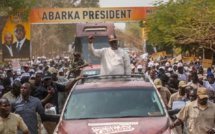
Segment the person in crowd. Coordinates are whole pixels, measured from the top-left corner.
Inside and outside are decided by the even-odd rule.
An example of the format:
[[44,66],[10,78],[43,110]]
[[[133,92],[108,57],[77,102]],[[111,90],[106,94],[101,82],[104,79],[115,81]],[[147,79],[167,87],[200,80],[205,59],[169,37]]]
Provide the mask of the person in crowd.
[[188,85],[185,87],[185,91],[186,95],[188,101],[189,99],[189,95],[190,91],[194,89],[192,86]]
[[14,81],[14,77],[12,69],[8,69],[6,72],[7,77],[10,79],[11,83],[11,85],[12,85]]
[[2,81],[3,86],[4,88],[2,92],[2,96],[3,95],[8,92],[11,91],[12,88],[10,78],[9,77],[5,77]]
[[202,85],[200,84],[199,84],[197,72],[196,74],[195,72],[191,74],[191,79],[190,83],[189,81],[187,85],[191,86],[196,89],[197,89]]
[[109,48],[96,49],[95,50],[93,46],[94,36],[90,36],[89,39],[89,51],[95,56],[101,58],[101,75],[119,74],[131,74],[130,63],[130,59],[128,53],[124,50],[120,48],[118,48],[118,40],[116,36],[117,35],[109,35],[108,39],[110,46]]
[[26,82],[27,83],[22,84],[21,89],[21,97],[15,100],[11,105],[11,111],[17,113],[15,114],[19,114],[22,118],[27,126],[31,134],[38,134],[38,124],[37,117],[36,113],[38,113],[42,116],[44,116],[44,109],[40,100],[39,99],[32,96],[30,96],[31,88],[30,84]]
[[138,74],[143,74],[143,66],[142,65],[138,65],[137,68]]
[[164,66],[160,66],[159,68],[158,77],[159,77],[164,74],[165,74],[165,67]]
[[170,77],[169,81],[166,85],[166,87],[171,91],[169,92],[174,93],[178,91],[179,82],[180,82],[178,79],[178,75],[176,74],[172,74]]
[[11,91],[8,92],[3,95],[2,98],[7,98],[10,102],[11,103],[16,99],[20,97],[20,92],[21,82],[17,80],[15,80],[12,87]]
[[158,78],[154,80],[155,87],[156,87],[160,94],[163,100],[165,105],[168,106],[168,104],[171,94],[167,88],[162,86],[162,81]]
[[18,115],[10,112],[11,108],[10,105],[10,101],[6,98],[0,98],[0,133],[3,134],[17,134],[19,129],[23,134],[30,134],[30,133],[28,129],[28,128],[21,117]]
[[35,77],[35,79],[32,85],[31,90],[31,94],[29,95],[34,96],[35,92],[38,87],[42,85],[42,80],[41,82],[42,76],[42,72],[36,72]]
[[20,24],[17,24],[14,29],[14,33],[17,40],[13,45],[12,47],[13,53],[15,55],[12,55],[16,58],[30,58],[30,51],[31,47],[30,44],[30,40],[29,40],[25,37],[26,33],[24,26]]
[[208,72],[207,75],[207,81],[202,80],[204,81],[200,81],[200,84],[204,86],[206,89],[210,90],[215,91],[215,81],[214,74],[210,72]]
[[188,80],[187,81],[187,76],[184,72],[184,68],[182,63],[180,61],[177,65],[178,69],[177,75],[178,73],[178,78],[180,81],[184,81],[187,82]]
[[189,101],[192,102],[196,100],[197,98],[197,89],[192,89],[191,91],[190,89],[189,96]]
[[57,113],[59,113],[58,104],[58,92],[63,92],[71,90],[71,89],[76,82],[82,78],[82,76],[80,76],[76,78],[72,81],[67,84],[68,85],[63,85],[56,83],[52,81],[52,76],[50,72],[46,71],[43,73],[43,77],[42,79],[43,83],[36,89],[34,96],[40,99],[43,105],[50,103],[57,107],[56,108]]
[[199,87],[197,91],[197,100],[191,102],[184,106],[178,114],[176,115],[177,119],[172,124],[171,122],[170,128],[173,128],[180,125],[184,122],[186,121],[187,123],[186,132],[189,134],[214,134],[215,132],[214,125],[215,127],[215,105],[212,103],[208,101],[208,98],[207,89],[203,87]]
[[[163,74],[159,77],[162,82],[162,86],[166,87],[167,82],[169,81],[169,77],[165,74]],[[167,87],[167,89],[168,89],[168,88]]]
[[186,99],[186,95],[185,88],[187,85],[185,81],[180,81],[179,84],[179,91],[175,92],[177,93],[172,94],[168,103],[169,110],[170,108],[171,110],[173,102],[176,101],[188,101]]
[[169,77],[174,73],[172,67],[169,67],[167,71],[168,73],[165,74]]
[[39,64],[37,72],[40,71],[38,72],[43,72],[43,64]]
[[2,44],[2,48],[3,58],[12,58],[13,56],[13,52],[12,48],[13,42],[13,35],[9,32],[7,32],[4,36],[4,41],[5,41],[3,45]]
[[58,80],[57,74],[58,72],[56,71],[58,70],[53,67],[51,67],[47,70],[50,72],[52,76],[52,81],[57,82]]
[[165,64],[165,72],[167,73],[168,72],[168,68],[170,68],[170,64],[171,63],[167,62]]
[[74,77],[78,77],[80,75],[81,71],[81,69],[89,65],[86,63],[85,62],[83,58],[82,58],[80,53],[76,52],[74,52],[73,57],[74,55],[73,61],[71,63],[71,68],[70,72],[72,73]]
[[30,75],[29,68],[30,70],[29,64],[28,66],[27,64],[23,66],[24,73],[22,73],[21,78],[24,77],[30,77]]
[[157,78],[158,78],[155,70],[153,70],[155,69],[151,70],[149,75],[150,77],[153,81]]

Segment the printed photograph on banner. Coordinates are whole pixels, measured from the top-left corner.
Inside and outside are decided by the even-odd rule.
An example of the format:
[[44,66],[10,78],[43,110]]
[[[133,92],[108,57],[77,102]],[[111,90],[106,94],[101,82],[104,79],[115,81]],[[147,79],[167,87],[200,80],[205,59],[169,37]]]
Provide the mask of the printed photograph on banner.
[[31,51],[30,34],[30,22],[25,22],[25,23],[18,21],[20,20],[16,18],[18,17],[14,17],[12,18],[8,18],[8,19],[2,32],[2,44],[1,49],[2,47],[2,53],[3,61],[10,61],[14,59],[16,59],[22,61],[30,60]]

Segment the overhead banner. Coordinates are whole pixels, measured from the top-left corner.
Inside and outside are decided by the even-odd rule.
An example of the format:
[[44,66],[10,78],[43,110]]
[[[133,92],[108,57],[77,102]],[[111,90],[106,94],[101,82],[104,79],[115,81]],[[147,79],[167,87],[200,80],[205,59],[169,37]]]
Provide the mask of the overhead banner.
[[87,22],[85,23],[92,22],[118,22],[135,21],[145,19],[147,15],[151,13],[154,7],[117,7],[115,8],[57,8],[37,9],[32,9],[31,11],[30,20],[32,24],[36,24],[45,23],[49,24],[54,23],[80,23]]
[[7,19],[7,21],[3,29],[2,34],[2,45],[1,43],[3,61],[7,61],[6,62],[14,60],[25,61],[31,60],[30,59],[31,52],[30,35],[30,22],[27,22],[23,23],[20,18],[19,15],[23,15],[21,13],[17,13],[12,17]]

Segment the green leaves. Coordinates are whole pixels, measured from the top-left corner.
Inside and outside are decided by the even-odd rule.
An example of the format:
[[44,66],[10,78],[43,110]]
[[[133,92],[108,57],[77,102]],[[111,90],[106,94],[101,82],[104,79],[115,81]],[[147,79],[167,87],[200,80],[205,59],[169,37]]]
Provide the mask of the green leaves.
[[158,45],[163,43],[177,45],[187,45],[195,43],[197,48],[201,44],[208,46],[212,45],[214,48],[215,42],[215,34],[214,36],[215,30],[215,0],[190,0],[185,2],[171,2],[157,6],[153,13],[149,15],[146,21],[147,22],[145,27],[147,27],[150,29],[149,34],[149,41],[154,44],[158,43]]

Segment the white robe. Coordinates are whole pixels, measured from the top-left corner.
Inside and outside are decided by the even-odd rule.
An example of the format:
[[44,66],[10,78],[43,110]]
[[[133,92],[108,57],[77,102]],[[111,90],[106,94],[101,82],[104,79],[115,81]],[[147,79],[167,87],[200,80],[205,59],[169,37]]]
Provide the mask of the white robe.
[[130,59],[128,53],[124,50],[120,48],[116,49],[118,50],[113,50],[110,48],[94,49],[93,44],[89,44],[89,49],[90,53],[97,57],[101,58],[101,70],[100,75],[104,75],[119,74],[131,74],[130,63]]

